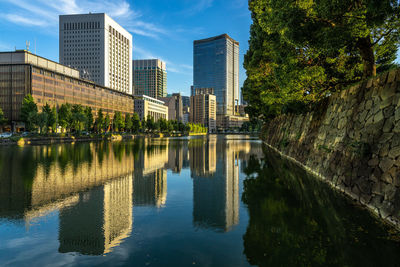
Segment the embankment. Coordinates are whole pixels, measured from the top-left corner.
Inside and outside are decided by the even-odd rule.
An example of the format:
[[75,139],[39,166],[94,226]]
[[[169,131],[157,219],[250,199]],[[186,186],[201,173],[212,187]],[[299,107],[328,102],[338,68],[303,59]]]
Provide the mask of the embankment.
[[298,115],[283,115],[274,119],[265,125],[261,136],[265,143],[298,162],[306,168],[366,206],[386,220],[400,227],[400,68],[355,85],[339,93],[332,95],[310,113]]

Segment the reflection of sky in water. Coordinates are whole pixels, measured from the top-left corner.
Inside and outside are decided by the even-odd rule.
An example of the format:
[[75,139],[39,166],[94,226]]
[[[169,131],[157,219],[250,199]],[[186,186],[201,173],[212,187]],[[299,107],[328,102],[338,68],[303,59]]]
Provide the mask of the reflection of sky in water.
[[[11,168],[15,168],[14,172],[7,171],[0,166],[1,173],[0,182],[12,187],[15,192],[11,194],[3,188],[0,192],[7,201],[0,210],[0,258],[3,263],[13,265],[26,265],[31,261],[41,265],[90,265],[102,263],[108,265],[113,265],[134,263],[139,265],[152,264],[161,264],[180,265],[184,264],[247,265],[243,252],[242,237],[246,228],[247,212],[242,205],[235,207],[241,217],[234,224],[240,223],[223,234],[215,228],[200,228],[195,226],[193,196],[193,184],[195,179],[223,179],[231,169],[223,166],[226,158],[238,156],[238,150],[250,151],[250,142],[243,143],[238,146],[224,142],[194,138],[189,141],[147,140],[120,144],[116,143],[61,145],[49,147],[28,147],[24,149],[8,147],[1,155],[2,159],[7,159],[6,154],[12,159]],[[29,172],[20,171],[17,163],[23,160],[31,160]],[[213,194],[220,194],[222,206],[226,205],[226,190],[217,190]],[[14,175],[14,179],[5,181],[5,177],[10,174]],[[203,199],[205,206],[209,204],[206,194]],[[260,153],[259,144],[253,143]],[[240,202],[238,193],[235,200]],[[219,174],[212,178],[218,169]],[[211,213],[210,226],[213,226]],[[201,202],[196,205],[201,208]]]

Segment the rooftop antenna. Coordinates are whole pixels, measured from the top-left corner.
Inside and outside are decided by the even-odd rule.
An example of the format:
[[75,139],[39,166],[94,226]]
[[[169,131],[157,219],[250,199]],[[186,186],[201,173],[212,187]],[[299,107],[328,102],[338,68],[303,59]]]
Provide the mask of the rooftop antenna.
[[29,51],[30,41],[26,41],[26,47],[27,51]]

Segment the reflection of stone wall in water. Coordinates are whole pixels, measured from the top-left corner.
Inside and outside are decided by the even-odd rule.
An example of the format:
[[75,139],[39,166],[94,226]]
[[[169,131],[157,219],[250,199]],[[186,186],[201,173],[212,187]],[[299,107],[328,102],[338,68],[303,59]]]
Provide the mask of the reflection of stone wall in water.
[[266,152],[264,161],[252,157],[248,163],[248,167],[244,171],[247,175],[244,184],[242,199],[247,206],[249,214],[249,223],[243,236],[244,252],[250,264],[260,266],[397,266],[400,259],[399,249],[400,245],[396,237],[386,224],[378,223],[375,217],[370,215],[365,209],[361,209],[349,199],[332,189],[325,183],[311,175],[291,161],[282,158],[265,146]]
[[[239,153],[250,152],[250,144],[247,142],[243,142],[235,140],[228,140],[220,143],[214,144],[213,150],[220,151],[214,165],[216,167],[212,176],[206,175],[198,175],[192,171],[193,185],[193,224],[199,227],[213,228],[218,230],[227,231],[231,230],[234,225],[238,224],[239,220]],[[203,149],[206,150],[208,146],[204,146]]]
[[60,210],[59,219],[60,223],[59,230],[59,241],[60,243],[59,252],[63,253],[72,252],[78,252],[82,254],[95,255],[99,255],[110,252],[112,248],[118,245],[122,240],[130,235],[132,227],[132,175],[127,176],[113,180],[100,187],[92,189],[88,192],[79,193],[79,201],[73,206]]
[[[28,222],[32,219],[46,214],[61,207],[73,205],[76,201],[76,193],[97,186],[101,185],[110,180],[129,174],[133,172],[133,153],[125,153],[124,146],[108,143],[90,143],[86,144],[42,146],[29,147],[18,149],[13,148],[10,156],[7,148],[0,152],[1,158],[13,160],[9,165],[1,165],[0,170],[0,183],[1,197],[8,200],[0,202],[0,212],[5,216],[24,218]],[[21,162],[27,165],[25,169],[20,167]],[[9,176],[6,172],[12,172]]]
[[392,70],[390,72],[351,87],[330,97],[312,112],[304,115],[287,115],[276,118],[267,124],[264,129],[263,138],[268,144],[298,161],[326,179],[333,185],[339,188],[371,209],[384,218],[397,224],[400,223],[400,118],[400,70]]

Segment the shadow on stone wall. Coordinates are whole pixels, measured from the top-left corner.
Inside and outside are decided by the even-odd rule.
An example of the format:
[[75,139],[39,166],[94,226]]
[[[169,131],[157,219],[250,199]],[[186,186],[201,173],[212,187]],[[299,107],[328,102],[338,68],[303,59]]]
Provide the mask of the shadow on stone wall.
[[370,208],[385,219],[399,225],[400,215],[400,148],[400,70],[393,70],[382,75],[355,85],[326,99],[326,103],[321,104],[310,113],[299,115],[283,115],[274,119],[265,125],[262,137],[264,141],[284,154],[290,156],[328,180],[334,185]]

